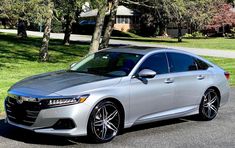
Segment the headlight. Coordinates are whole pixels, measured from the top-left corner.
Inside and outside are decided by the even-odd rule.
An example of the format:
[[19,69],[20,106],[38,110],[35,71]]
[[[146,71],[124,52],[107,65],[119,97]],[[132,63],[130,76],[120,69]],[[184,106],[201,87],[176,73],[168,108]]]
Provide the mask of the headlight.
[[49,99],[48,102],[47,106],[48,105],[50,107],[59,106],[70,105],[75,104],[82,103],[90,96],[88,95],[81,95],[83,96],[73,97],[63,98],[59,98]]

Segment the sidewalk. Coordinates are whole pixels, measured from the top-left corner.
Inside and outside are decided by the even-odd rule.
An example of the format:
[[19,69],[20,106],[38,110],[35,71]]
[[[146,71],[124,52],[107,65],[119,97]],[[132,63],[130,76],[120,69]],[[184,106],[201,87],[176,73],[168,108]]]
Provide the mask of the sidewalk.
[[[157,44],[152,44],[154,43],[149,44],[146,42],[128,41],[112,39],[110,40],[110,44],[117,45],[123,45],[142,46],[157,47],[168,48],[172,48],[182,50],[196,54],[204,56],[222,57],[227,58],[235,58],[235,51],[218,50],[208,49],[190,48],[184,47],[180,47],[168,46]],[[72,34],[71,36],[71,40],[74,41],[90,42],[91,40],[91,36],[85,35],[78,35]],[[27,31],[27,34],[31,36],[43,37],[43,32]],[[64,35],[63,33],[51,33],[51,38],[56,39],[63,39]],[[13,33],[17,34],[17,31],[15,30],[4,29],[0,29],[0,32]]]

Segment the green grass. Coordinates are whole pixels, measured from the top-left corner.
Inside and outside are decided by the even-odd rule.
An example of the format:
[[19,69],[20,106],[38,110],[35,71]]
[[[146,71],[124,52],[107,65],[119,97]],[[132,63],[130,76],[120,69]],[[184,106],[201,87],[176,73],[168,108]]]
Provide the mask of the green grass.
[[88,51],[88,45],[83,45],[80,43],[73,43],[69,46],[60,45],[62,41],[58,40],[51,40],[49,50],[51,58],[49,63],[41,63],[37,62],[38,56],[38,50],[41,44],[41,38],[29,38],[25,40],[18,39],[15,35],[6,35],[0,32],[0,105],[0,112],[3,111],[3,101],[7,91],[11,85],[20,80],[26,77],[37,74],[61,69],[66,69],[72,63],[81,59]]
[[213,49],[220,50],[234,50],[235,52],[235,39],[220,38],[216,38],[198,39],[183,39],[183,42],[179,43],[177,39],[173,38],[151,38],[135,37],[129,38],[131,37],[113,37],[113,39],[128,40],[132,41],[145,42],[153,44],[157,44],[161,45],[172,46],[182,47],[197,48]]
[[[26,77],[37,74],[61,69],[66,69],[72,63],[80,60],[83,56],[87,54],[88,50],[88,45],[77,42],[72,42],[70,46],[61,45],[62,40],[51,40],[49,50],[51,57],[49,63],[41,63],[37,62],[38,50],[41,43],[41,39],[32,37],[24,40],[19,39],[12,34],[6,34],[0,33],[0,112],[4,111],[3,110],[3,101],[5,97],[10,86],[16,82]],[[235,59],[218,58],[210,57],[205,57],[215,63],[219,65],[231,73],[231,85],[235,85],[235,69],[234,67],[235,63]]]
[[230,79],[229,81],[231,86],[235,86],[235,59],[225,58],[209,57],[203,57],[210,61],[216,64],[225,70],[230,73]]

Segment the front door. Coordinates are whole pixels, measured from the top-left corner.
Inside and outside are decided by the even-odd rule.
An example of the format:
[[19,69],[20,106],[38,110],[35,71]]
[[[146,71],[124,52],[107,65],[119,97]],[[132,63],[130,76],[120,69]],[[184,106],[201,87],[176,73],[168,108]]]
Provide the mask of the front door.
[[157,117],[156,115],[159,115],[159,113],[167,111],[171,109],[172,107],[173,98],[174,92],[174,82],[171,78],[171,74],[169,72],[168,63],[167,61],[165,52],[161,52],[163,53],[157,53],[146,58],[146,59],[141,65],[137,71],[137,73],[142,70],[145,69],[149,69],[154,71],[158,74],[153,78],[146,79],[132,78],[130,84],[130,116],[132,121],[134,122],[139,120],[141,122],[151,120]]

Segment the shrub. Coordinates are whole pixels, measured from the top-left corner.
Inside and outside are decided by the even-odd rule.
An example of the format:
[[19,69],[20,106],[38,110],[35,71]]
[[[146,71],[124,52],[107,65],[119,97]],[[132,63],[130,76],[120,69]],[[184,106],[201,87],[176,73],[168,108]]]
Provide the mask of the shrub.
[[192,38],[193,37],[192,34],[189,34],[187,33],[182,37],[187,38]]
[[184,38],[191,38],[195,39],[206,38],[206,36],[202,35],[204,34],[198,31],[197,31],[195,32],[194,32],[191,34],[186,33],[184,36]]
[[198,31],[194,32],[192,34],[193,39],[194,38],[199,38],[204,37],[202,33]]
[[235,27],[233,27],[230,31],[232,32],[230,33],[225,33],[225,36],[226,38],[230,38],[235,39]]
[[137,34],[138,31],[135,29],[129,29],[128,32],[135,34]]

